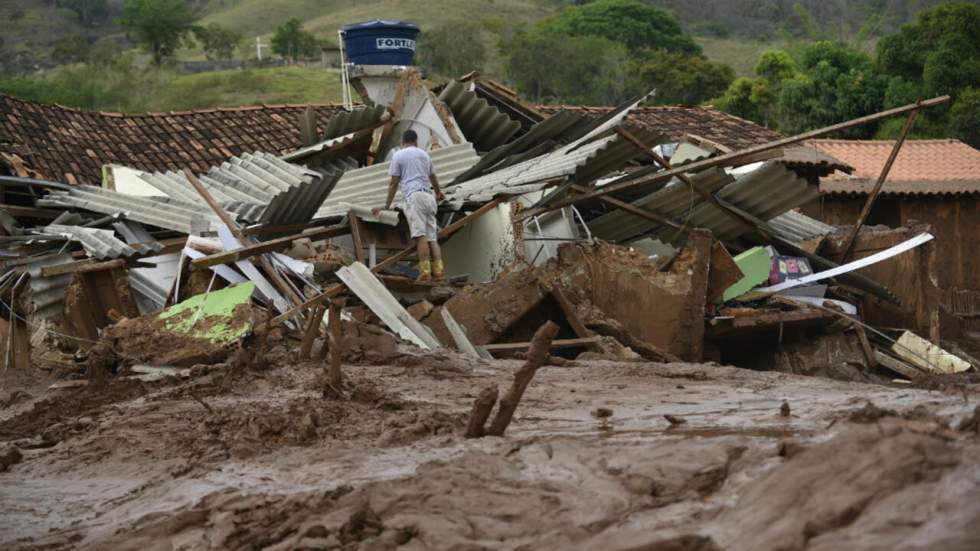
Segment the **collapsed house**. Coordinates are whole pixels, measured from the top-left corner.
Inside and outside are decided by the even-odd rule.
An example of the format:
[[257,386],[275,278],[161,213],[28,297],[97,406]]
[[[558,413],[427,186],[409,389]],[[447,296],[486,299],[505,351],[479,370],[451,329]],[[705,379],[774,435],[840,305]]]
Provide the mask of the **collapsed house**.
[[[1,176],[3,351],[6,364],[28,368],[31,344],[57,334],[89,353],[88,364],[111,365],[101,353],[125,351],[114,363],[183,367],[229,355],[255,330],[284,327],[298,339],[299,358],[339,349],[371,356],[373,345],[356,346],[357,339],[380,328],[423,350],[449,346],[476,359],[526,353],[536,329],[549,320],[559,325],[552,347],[562,355],[594,354],[659,361],[722,361],[738,365],[811,372],[813,358],[882,380],[971,369],[971,363],[940,348],[945,336],[922,288],[929,280],[929,228],[913,228],[873,256],[850,241],[834,256],[835,228],[796,210],[817,200],[828,176],[856,171],[848,161],[803,141],[862,120],[791,138],[706,107],[643,107],[645,96],[608,109],[529,105],[509,89],[474,72],[431,91],[412,66],[354,65],[349,76],[364,105],[348,110],[335,106],[267,106],[136,116],[78,111],[0,96],[0,164],[10,176]],[[398,212],[371,213],[385,202],[390,156],[408,128],[418,132],[420,146],[429,150],[448,199],[439,216],[449,286],[415,283],[407,225]],[[874,328],[860,320],[883,303],[899,311],[904,325]],[[941,98],[880,114],[879,118],[942,103]],[[892,275],[882,281],[868,275],[871,265]]]

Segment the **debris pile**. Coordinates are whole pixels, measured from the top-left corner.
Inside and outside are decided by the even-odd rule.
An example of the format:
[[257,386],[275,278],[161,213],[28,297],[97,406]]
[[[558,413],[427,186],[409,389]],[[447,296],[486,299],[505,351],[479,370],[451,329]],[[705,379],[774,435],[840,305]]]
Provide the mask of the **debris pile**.
[[[532,335],[548,321],[556,324],[546,357],[729,363],[740,366],[883,382],[975,370],[975,361],[957,341],[956,317],[933,306],[936,289],[927,289],[929,228],[899,228],[905,237],[870,255],[854,243],[876,239],[876,229],[864,227],[866,212],[850,227],[831,227],[794,210],[817,197],[819,178],[849,166],[802,143],[808,139],[892,115],[913,113],[946,100],[938,98],[793,137],[758,142],[738,150],[693,133],[637,123],[635,115],[648,97],[637,98],[594,118],[583,109],[538,109],[477,72],[430,91],[415,69],[402,67],[353,77],[366,105],[322,120],[309,108],[298,117],[304,146],[286,153],[244,152],[206,170],[181,167],[151,172],[106,164],[102,186],[51,181],[4,153],[13,175],[0,177],[3,192],[0,348],[5,368],[58,367],[59,376],[76,381],[208,364],[262,361],[271,332],[287,336],[281,345],[293,360],[323,360],[323,393],[344,395],[342,362],[377,362],[449,347],[474,360],[534,356]],[[383,210],[392,156],[405,129],[417,131],[421,148],[429,150],[447,199],[438,207],[447,282],[415,281],[414,247],[399,195],[392,210]],[[895,271],[888,285],[913,280],[895,292],[867,274],[901,260],[909,271]],[[888,303],[908,323],[884,326],[878,313]]]

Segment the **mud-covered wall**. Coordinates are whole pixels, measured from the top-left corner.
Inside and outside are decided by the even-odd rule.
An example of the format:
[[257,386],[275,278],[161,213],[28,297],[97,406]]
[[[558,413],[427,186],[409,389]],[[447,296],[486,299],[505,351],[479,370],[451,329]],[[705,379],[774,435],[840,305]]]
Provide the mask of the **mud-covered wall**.
[[[935,251],[932,260],[938,286],[943,289],[966,289],[980,291],[980,257],[977,253],[977,245],[980,241],[980,196],[960,195],[931,196],[904,196],[899,200],[885,196],[881,205],[876,205],[869,218],[869,225],[883,223],[891,227],[920,223],[929,224],[931,232],[936,238],[933,244]],[[867,196],[835,196],[822,197],[800,209],[806,214],[832,225],[852,225],[856,220]]]

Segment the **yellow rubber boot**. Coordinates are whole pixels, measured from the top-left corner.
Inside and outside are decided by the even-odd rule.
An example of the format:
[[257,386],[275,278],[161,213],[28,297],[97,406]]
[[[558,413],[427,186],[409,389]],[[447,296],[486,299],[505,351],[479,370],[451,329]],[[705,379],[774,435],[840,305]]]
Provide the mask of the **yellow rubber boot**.
[[432,272],[431,265],[430,261],[419,261],[419,275],[416,281],[431,281],[432,277]]
[[445,281],[445,274],[443,262],[442,260],[437,260],[432,262],[432,274],[433,280],[438,281]]

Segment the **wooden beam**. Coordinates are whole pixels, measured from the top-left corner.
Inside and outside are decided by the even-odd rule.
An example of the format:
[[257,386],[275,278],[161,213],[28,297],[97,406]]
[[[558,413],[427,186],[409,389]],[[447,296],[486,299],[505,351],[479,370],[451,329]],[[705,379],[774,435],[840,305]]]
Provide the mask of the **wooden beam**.
[[298,356],[301,360],[310,358],[310,353],[316,337],[319,333],[319,328],[321,324],[324,313],[324,309],[322,305],[318,305],[313,314],[308,321],[301,344]]
[[0,210],[3,210],[15,217],[26,217],[46,219],[56,219],[61,213],[61,211],[5,204],[0,204]]
[[284,249],[297,239],[308,238],[312,240],[324,239],[346,234],[350,231],[350,227],[345,225],[337,225],[313,231],[270,240],[252,245],[243,246],[243,248],[217,253],[192,260],[192,265],[196,268],[205,268],[217,265],[235,262],[270,252]]
[[534,209],[527,209],[521,219],[526,219],[545,212],[558,209],[573,204],[659,182],[684,173],[701,171],[705,169],[720,166],[729,166],[745,157],[773,149],[799,143],[809,139],[821,137],[832,133],[862,125],[923,108],[939,105],[950,101],[950,96],[946,95],[888,110],[774,141],[727,154],[690,163],[668,170],[657,170],[649,169],[628,176],[585,194],[557,201],[551,204]]
[[[249,242],[237,224],[217,202],[204,186],[190,170],[184,169],[184,174],[195,189],[242,245]],[[258,262],[272,282],[292,303],[301,303],[302,299],[281,277],[269,260],[264,257],[259,257]]]
[[[290,319],[305,310],[332,298],[343,292],[347,287],[343,284],[337,284],[318,295],[305,301],[286,312],[268,321],[267,326],[271,327]],[[471,222],[498,206],[505,199],[496,198],[483,206],[440,231],[437,237],[440,242],[447,239],[457,231]],[[369,270],[374,273],[379,273],[396,263],[410,256],[417,248],[412,244],[398,253],[387,258]]]
[[[568,339],[553,340],[550,346],[552,349],[559,348],[565,348],[588,347],[595,346],[601,340],[596,336],[591,337]],[[517,343],[501,343],[482,345],[488,352],[505,352],[522,351],[530,348],[532,342],[519,342]]]
[[120,259],[115,259],[106,262],[84,261],[70,263],[44,267],[41,268],[41,277],[49,277],[73,273],[85,273],[123,268],[127,265],[126,260]]
[[330,350],[330,364],[328,372],[328,382],[331,388],[335,391],[339,390],[342,380],[341,366],[343,353],[343,337],[341,313],[347,299],[341,298],[331,300],[329,308],[329,326],[331,339]]
[[[840,261],[846,262],[858,233],[866,220],[879,194],[895,160],[917,116],[919,109],[915,109],[909,113],[898,137],[879,175],[874,187],[868,197],[857,220],[844,241]],[[917,104],[921,103],[920,99]]]
[[[599,200],[617,209],[655,223],[668,226],[680,230],[689,229],[669,219],[658,214],[613,197],[605,196],[600,196]],[[570,187],[576,191],[582,193],[586,193],[589,191],[586,187],[576,184]]]

